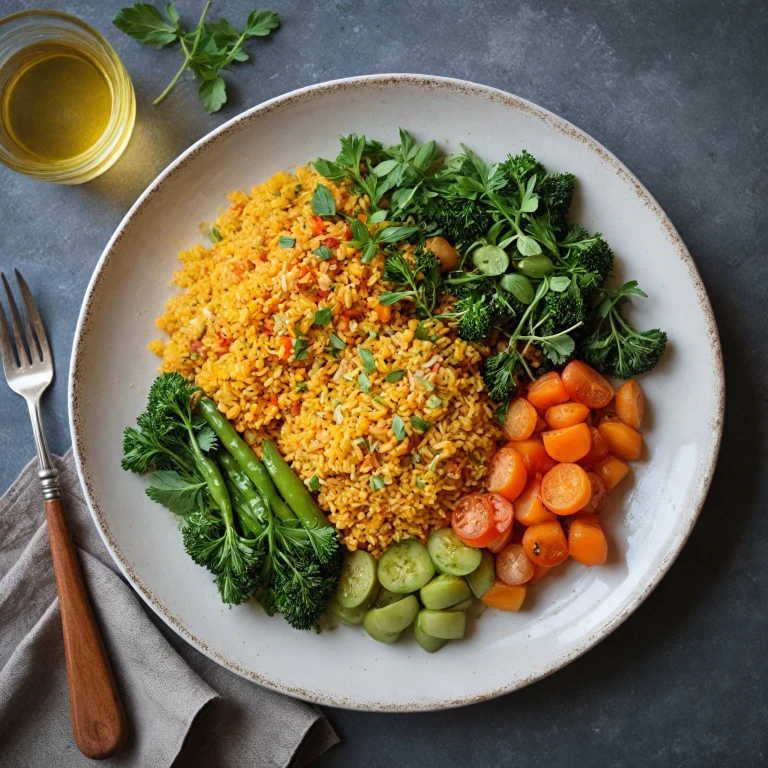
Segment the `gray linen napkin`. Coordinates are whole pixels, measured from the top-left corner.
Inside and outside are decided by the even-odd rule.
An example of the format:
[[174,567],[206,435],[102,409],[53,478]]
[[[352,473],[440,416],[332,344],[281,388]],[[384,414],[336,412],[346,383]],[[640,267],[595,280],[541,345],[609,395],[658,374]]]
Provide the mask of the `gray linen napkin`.
[[[304,766],[339,741],[331,726],[318,709],[258,686],[229,672],[190,647],[150,613],[118,572],[91,519],[80,488],[71,452],[57,461],[68,520],[78,551],[90,595],[126,711],[131,735],[122,753],[103,762],[107,765],[146,768],[181,766],[279,768]],[[58,601],[51,562],[43,502],[32,461],[0,501],[0,766],[83,766],[95,764],[80,753],[72,738]]]

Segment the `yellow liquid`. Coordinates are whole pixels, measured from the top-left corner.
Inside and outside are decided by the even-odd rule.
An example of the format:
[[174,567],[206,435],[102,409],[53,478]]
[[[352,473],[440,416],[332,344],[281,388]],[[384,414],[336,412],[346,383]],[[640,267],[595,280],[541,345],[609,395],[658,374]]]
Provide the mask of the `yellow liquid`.
[[40,45],[36,51],[26,50],[16,72],[8,81],[2,95],[2,113],[9,136],[22,152],[46,162],[63,162],[84,153],[98,141],[108,126],[112,109],[112,95],[109,83],[99,65],[87,55],[70,46],[54,43]]

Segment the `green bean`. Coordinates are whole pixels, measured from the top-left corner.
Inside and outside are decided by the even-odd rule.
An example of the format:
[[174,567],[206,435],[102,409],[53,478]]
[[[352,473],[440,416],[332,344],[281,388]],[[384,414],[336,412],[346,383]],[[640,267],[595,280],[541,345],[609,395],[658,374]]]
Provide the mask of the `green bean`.
[[252,516],[256,518],[260,523],[266,524],[269,519],[269,509],[267,504],[248,478],[232,455],[225,451],[221,451],[218,456],[226,477],[236,488]]
[[280,496],[269,474],[262,463],[219,410],[214,402],[206,397],[202,397],[197,406],[202,415],[218,437],[223,447],[232,455],[246,475],[262,495],[275,515],[282,520],[293,519],[295,516],[291,509]]
[[254,518],[247,502],[236,485],[227,477],[225,477],[225,484],[227,488],[235,510],[246,535],[260,536],[264,532],[264,528],[258,520]]
[[273,481],[296,515],[305,527],[322,527],[331,525],[318,506],[308,489],[295,474],[276,448],[270,441],[265,439],[262,444],[262,454],[264,463]]
[[233,527],[234,523],[232,503],[221,472],[216,462],[204,453],[199,446],[193,433],[189,442],[196,463],[205,479],[212,498],[219,509],[224,523],[228,528]]

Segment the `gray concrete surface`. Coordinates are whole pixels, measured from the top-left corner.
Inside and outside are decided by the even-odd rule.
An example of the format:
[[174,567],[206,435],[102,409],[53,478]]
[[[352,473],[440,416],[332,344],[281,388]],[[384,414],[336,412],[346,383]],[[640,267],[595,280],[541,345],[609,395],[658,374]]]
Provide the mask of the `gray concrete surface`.
[[[0,267],[20,266],[43,308],[60,373],[44,406],[51,447],[61,453],[69,446],[65,377],[79,306],[94,265],[114,228],[149,180],[190,143],[245,108],[299,86],[354,74],[407,71],[455,76],[506,89],[554,111],[591,133],[635,171],[670,215],[697,261],[716,311],[727,365],[727,418],[720,461],[707,505],[684,552],[657,590],[619,630],[584,657],[548,679],[502,699],[451,712],[414,715],[383,715],[328,711],[344,742],[316,766],[516,766],[691,766],[755,766],[767,764],[768,580],[765,554],[768,547],[768,452],[766,448],[767,219],[768,7],[759,0],[543,1],[460,0],[396,2],[279,0],[269,5],[280,13],[284,26],[272,41],[253,45],[256,63],[238,69],[227,108],[212,118],[199,107],[191,83],[180,85],[160,108],[150,106],[178,66],[174,55],[149,49],[119,33],[109,22],[121,3],[48,0],[47,5],[79,15],[103,32],[117,48],[134,81],[139,103],[135,139],[120,162],[102,178],[78,188],[48,187],[0,169]],[[26,416],[13,394],[0,384],[0,489],[5,489],[34,451]],[[218,0],[212,10],[239,22],[253,6],[241,0]],[[179,2],[184,18],[195,19],[203,2]],[[32,4],[2,0],[1,10],[11,12]]]

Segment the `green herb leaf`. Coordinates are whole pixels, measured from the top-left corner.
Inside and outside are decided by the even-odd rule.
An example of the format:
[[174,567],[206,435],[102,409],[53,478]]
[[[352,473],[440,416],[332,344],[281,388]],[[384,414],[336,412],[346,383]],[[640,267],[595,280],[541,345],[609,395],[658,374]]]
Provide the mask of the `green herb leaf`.
[[542,251],[540,244],[532,238],[521,234],[517,239],[517,250],[524,256],[528,256],[540,254]]
[[280,24],[278,14],[271,11],[252,11],[247,18],[244,34],[250,37],[257,36],[261,37],[269,35],[273,30],[278,28]]
[[533,301],[535,294],[533,286],[529,279],[523,275],[519,274],[506,274],[499,281],[502,289],[512,294],[522,303],[529,306]]
[[401,291],[397,292],[383,292],[379,294],[378,299],[379,303],[384,306],[392,305],[403,299],[413,295],[413,291]]
[[357,219],[352,219],[350,223],[350,228],[355,241],[361,244],[371,241],[369,230],[365,224]]
[[362,263],[370,263],[376,255],[376,245],[373,241],[369,241],[364,247],[362,251],[361,260]]
[[425,420],[417,416],[410,416],[410,422],[412,426],[415,431],[422,434],[428,431],[431,426],[432,426],[431,422]]
[[367,375],[361,372],[358,377],[358,383],[360,387],[365,394],[369,394],[370,390],[370,381]]
[[424,489],[425,485],[425,481],[424,481],[423,477],[420,476],[416,478],[416,484],[419,489]]
[[206,425],[197,433],[197,441],[199,446],[203,451],[208,452],[215,449],[218,443],[216,434],[210,426]]
[[427,402],[427,407],[431,409],[435,409],[441,405],[443,401],[440,397],[436,396],[431,396]]
[[328,216],[335,215],[336,211],[335,202],[332,194],[328,188],[321,184],[317,184],[313,196],[311,205],[314,213],[323,216]]
[[301,381],[296,384],[296,391],[299,392],[304,392],[308,390],[308,383],[305,381]]
[[344,418],[341,404],[338,404],[334,409],[333,414],[334,420],[337,424],[341,424]]
[[295,247],[296,239],[291,237],[285,236],[280,236],[278,243],[279,247],[284,248],[290,248]]
[[415,383],[428,391],[434,391],[435,386],[432,382],[420,377],[415,378]]
[[418,323],[415,333],[415,338],[418,340],[427,340],[428,336],[426,329],[424,325],[423,321]]
[[434,457],[426,469],[426,473],[434,472],[440,457],[440,451],[436,451]]
[[206,111],[210,114],[214,113],[220,110],[223,105],[227,100],[226,89],[226,85],[222,77],[217,75],[216,77],[202,80],[198,88],[198,96]]
[[220,232],[216,226],[215,226],[210,229],[209,237],[212,243],[217,243],[222,240],[222,236]]
[[330,259],[333,257],[333,253],[329,247],[325,245],[322,245],[313,251],[314,255],[316,255],[320,261],[325,261]]
[[172,24],[167,23],[155,6],[143,3],[136,3],[133,7],[122,8],[114,18],[113,23],[118,29],[144,44],[156,49],[160,49],[176,41],[179,37],[179,17],[173,5],[169,3],[166,7],[166,12],[171,20]]
[[382,209],[373,213],[367,217],[366,224],[377,224],[382,222],[386,220],[387,211]]
[[557,292],[564,292],[569,288],[571,281],[568,277],[564,276],[555,276],[550,278],[549,283],[550,290]]
[[293,355],[295,361],[308,359],[308,342],[306,337],[302,337],[296,338],[293,343]]
[[332,320],[332,309],[328,308],[323,308],[315,310],[313,324],[323,326],[328,325]]
[[405,371],[401,370],[395,370],[391,371],[384,376],[385,381],[389,383],[395,383],[400,381],[405,375]]
[[362,362],[363,362],[364,371],[369,374],[373,374],[375,372],[376,368],[374,357],[370,351],[361,347],[362,348],[358,348],[358,353]]
[[372,476],[370,479],[369,484],[373,492],[383,490],[386,486],[385,480],[379,476]]
[[387,227],[376,231],[376,241],[382,243],[394,243],[402,240],[406,240],[421,229],[418,227]]
[[185,515],[195,511],[198,507],[197,500],[206,486],[206,482],[193,483],[185,479],[175,470],[156,470],[151,477],[149,486],[146,490],[147,495],[154,501],[165,506],[173,513],[179,515]]
[[330,333],[329,339],[331,346],[335,349],[340,351],[346,349],[346,343],[339,338],[335,333]]
[[400,441],[406,438],[407,434],[404,422],[400,415],[396,414],[392,422],[392,428],[395,436],[398,441]]
[[320,478],[315,474],[310,478],[308,482],[308,486],[311,491],[317,491],[321,485]]

